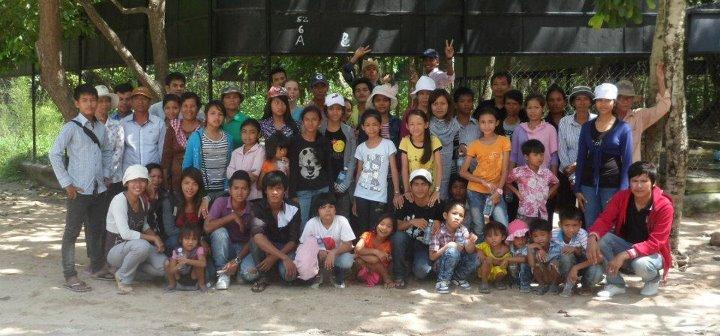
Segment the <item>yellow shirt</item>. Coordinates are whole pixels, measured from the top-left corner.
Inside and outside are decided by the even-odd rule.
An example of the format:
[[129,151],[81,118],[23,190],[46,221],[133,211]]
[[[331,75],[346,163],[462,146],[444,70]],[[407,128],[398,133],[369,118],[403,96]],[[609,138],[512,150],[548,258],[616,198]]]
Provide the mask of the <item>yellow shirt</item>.
[[[501,256],[495,256],[490,245],[486,242],[481,242],[483,243],[476,244],[476,251],[483,254],[485,257],[485,259],[495,260],[502,259],[507,259],[511,257],[511,253],[509,251]],[[507,273],[507,267],[493,266],[490,271],[490,274],[488,280],[491,281],[504,277]],[[478,277],[480,274],[480,269],[478,269]]]
[[[502,136],[498,136],[494,143],[487,145],[478,140],[473,141],[468,147],[466,156],[473,158],[477,161],[477,167],[472,173],[473,175],[496,185],[500,183],[502,175],[503,153],[509,157],[509,153],[511,149],[511,143],[508,137]],[[468,189],[480,193],[491,193],[490,189],[480,183],[469,181],[468,185]]]
[[429,160],[425,163],[421,163],[421,159],[424,151],[424,147],[416,147],[411,141],[409,136],[404,137],[399,144],[399,150],[407,155],[408,161],[409,174],[413,172],[414,170],[423,168],[431,172],[434,181],[436,178],[434,171],[435,164],[434,163],[434,153],[442,148],[441,140],[435,136],[431,134],[431,146],[433,155],[431,155]]

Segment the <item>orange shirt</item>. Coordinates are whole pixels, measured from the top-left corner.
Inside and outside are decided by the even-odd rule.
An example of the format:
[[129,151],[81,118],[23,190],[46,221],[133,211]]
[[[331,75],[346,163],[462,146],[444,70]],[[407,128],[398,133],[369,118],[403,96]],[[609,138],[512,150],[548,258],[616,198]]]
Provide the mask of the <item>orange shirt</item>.
[[391,242],[389,238],[377,246],[373,243],[376,237],[376,233],[372,231],[367,231],[361,235],[360,239],[364,241],[364,245],[365,247],[379,250],[388,254],[391,254],[392,250]]
[[[496,185],[500,183],[503,168],[502,166],[503,162],[502,157],[505,153],[509,158],[509,153],[511,149],[511,143],[508,137],[502,136],[498,136],[495,142],[491,144],[485,144],[480,140],[476,140],[470,144],[467,150],[467,157],[475,158],[477,162],[477,167],[472,173],[473,175]],[[480,193],[489,193],[492,191],[484,185],[480,183],[469,181],[468,185],[468,189]]]

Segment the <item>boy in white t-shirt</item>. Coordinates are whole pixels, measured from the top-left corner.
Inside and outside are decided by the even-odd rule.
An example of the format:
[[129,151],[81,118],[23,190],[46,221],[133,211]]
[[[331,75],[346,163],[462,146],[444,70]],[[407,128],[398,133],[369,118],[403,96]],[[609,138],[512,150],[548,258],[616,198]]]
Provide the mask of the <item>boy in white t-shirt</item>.
[[338,288],[345,288],[344,278],[346,273],[352,266],[354,259],[353,254],[349,253],[353,250],[352,242],[356,237],[347,219],[342,216],[336,215],[336,198],[330,193],[322,193],[316,197],[313,208],[317,210],[317,215],[309,220],[306,224],[300,239],[301,244],[307,239],[316,239],[320,248],[318,255],[318,259],[321,271],[316,278],[313,287],[318,287],[322,282],[322,269],[334,272],[334,285]]

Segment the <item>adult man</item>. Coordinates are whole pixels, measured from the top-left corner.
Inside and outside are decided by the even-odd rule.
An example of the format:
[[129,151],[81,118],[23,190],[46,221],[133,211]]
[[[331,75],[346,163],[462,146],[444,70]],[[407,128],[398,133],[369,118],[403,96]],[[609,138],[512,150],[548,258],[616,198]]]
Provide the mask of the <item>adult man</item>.
[[651,296],[658,293],[661,277],[659,271],[663,269],[665,278],[672,262],[669,240],[674,211],[671,198],[655,185],[656,175],[656,168],[650,163],[639,161],[629,167],[630,188],[617,192],[591,227],[587,247],[587,255],[590,260],[604,261],[606,266],[607,284],[598,296],[609,297],[626,292],[626,285],[620,273],[621,267],[628,264],[643,281],[644,285],[640,293],[645,296]]
[[281,67],[277,67],[271,70],[269,75],[272,87],[279,87],[277,88],[283,87],[283,86],[287,79],[287,75],[285,69]]
[[[77,277],[75,266],[75,243],[83,226],[85,227],[87,248],[91,263],[90,268],[93,277],[102,278],[108,276],[103,269],[105,262],[103,247],[104,225],[104,203],[106,187],[109,183],[111,174],[110,170],[112,155],[112,149],[109,143],[106,127],[95,119],[95,113],[98,97],[97,91],[92,85],[82,84],[75,88],[73,95],[79,114],[62,128],[49,153],[49,159],[56,177],[60,185],[67,193],[67,210],[61,250],[63,271],[65,280],[64,287],[72,291],[79,292],[91,291],[91,287]],[[65,154],[68,158],[67,167],[64,162]]]
[[308,105],[314,104],[322,109],[324,106],[325,100],[329,87],[328,83],[324,75],[318,73],[312,78],[310,87],[313,96],[311,101]]
[[665,115],[670,109],[671,105],[670,92],[666,87],[664,65],[659,62],[656,67],[656,74],[658,89],[656,96],[656,106],[652,107],[631,109],[636,96],[633,85],[629,80],[622,80],[617,83],[618,90],[617,107],[617,111],[618,117],[630,125],[633,133],[633,162],[641,160],[641,145],[642,133]]
[[[342,72],[343,77],[347,84],[352,84],[359,78],[366,78],[374,85],[382,84],[380,80],[380,70],[378,61],[374,59],[370,58],[363,60],[364,56],[372,51],[368,45],[357,49],[349,61],[343,65]],[[362,76],[356,76],[354,69],[355,64],[362,59],[362,64],[360,74]],[[391,77],[387,74],[382,80],[382,82],[389,82]]]
[[95,113],[95,119],[106,126],[110,146],[113,152],[112,157],[111,164],[109,168],[111,173],[110,177],[111,183],[108,187],[107,206],[112,198],[123,190],[122,183],[122,179],[124,172],[122,169],[122,161],[124,149],[124,131],[119,121],[108,118],[108,114],[111,109],[118,106],[119,99],[117,94],[110,93],[107,87],[103,85],[99,85],[95,87],[98,93],[98,101]]
[[166,130],[165,127],[164,118],[149,114],[148,110],[152,96],[149,89],[141,86],[134,89],[132,95],[132,106],[135,113],[122,119],[121,123],[125,134],[125,147],[123,157],[123,172],[128,167],[135,164],[146,165],[149,163],[160,163],[163,149]]
[[252,236],[251,247],[252,254],[261,276],[251,289],[255,292],[261,292],[268,286],[268,273],[276,266],[282,281],[293,281],[297,276],[297,268],[293,262],[295,251],[300,234],[300,215],[299,206],[286,202],[285,198],[289,184],[286,175],[279,171],[273,171],[264,176],[262,184],[263,192],[265,197],[254,205],[253,212],[257,218],[250,230]]
[[230,134],[233,138],[233,147],[237,148],[242,145],[241,132],[241,125],[248,117],[247,115],[240,111],[240,106],[244,100],[244,96],[241,90],[236,87],[227,87],[221,95],[221,100],[226,110],[225,120],[222,127],[224,131]]
[[348,120],[348,124],[354,128],[356,128],[360,117],[364,112],[366,108],[368,99],[374,87],[373,83],[368,79],[363,77],[355,80],[352,84],[353,96],[355,99],[355,107],[352,109],[350,117]]
[[441,88],[448,89],[453,84],[455,79],[454,66],[454,52],[453,42],[445,40],[445,48],[444,52],[446,57],[444,66],[445,71],[440,70],[439,66],[440,64],[439,53],[433,49],[428,49],[424,51],[422,55],[423,63],[423,74],[426,75],[434,80],[437,88]]
[[115,89],[115,93],[118,97],[118,102],[116,111],[111,118],[118,121],[132,113],[131,99],[132,95],[133,88],[130,83],[124,83],[116,86]]
[[[166,76],[165,81],[165,90],[167,94],[174,94],[180,97],[186,90],[186,77],[182,74],[178,72],[171,72]],[[165,116],[161,100],[150,107],[150,114],[158,117],[164,120]],[[204,119],[204,117],[202,118],[199,117],[199,119]]]
[[492,99],[485,100],[479,103],[473,115],[473,117],[477,119],[477,115],[482,108],[488,106],[494,107],[499,111],[498,116],[500,121],[504,120],[507,114],[507,113],[504,107],[505,94],[512,89],[512,78],[510,74],[506,72],[496,72],[491,78],[491,89],[493,97]]

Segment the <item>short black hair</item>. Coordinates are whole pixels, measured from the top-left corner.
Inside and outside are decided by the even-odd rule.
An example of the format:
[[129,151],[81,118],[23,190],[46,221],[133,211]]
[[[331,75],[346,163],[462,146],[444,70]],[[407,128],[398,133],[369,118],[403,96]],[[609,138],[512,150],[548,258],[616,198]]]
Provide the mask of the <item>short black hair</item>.
[[98,98],[98,93],[94,86],[91,85],[86,83],[87,84],[81,84],[76,87],[75,88],[73,92],[73,97],[75,101],[79,100],[81,95],[85,94],[95,96],[93,97]]
[[545,151],[545,147],[542,142],[536,139],[532,139],[525,141],[521,146],[521,150],[523,155],[528,155],[532,153],[537,154],[543,154]]
[[241,124],[240,129],[241,130],[246,126],[250,125],[256,128],[258,132],[258,136],[260,136],[261,132],[261,127],[259,123],[256,119],[252,118],[248,118]]
[[362,126],[368,118],[374,118],[379,121],[378,122],[382,123],[382,119],[380,115],[376,110],[372,109],[366,109],[362,115],[361,114],[359,126]]
[[506,226],[496,221],[492,220],[489,223],[485,224],[484,228],[483,229],[483,237],[487,237],[490,232],[495,231],[499,232],[502,235],[503,239],[507,238],[508,234],[508,230]]
[[505,93],[504,98],[504,102],[505,102],[509,99],[518,102],[518,104],[522,105],[523,103],[523,96],[521,91],[517,90],[510,90]]
[[464,202],[456,201],[449,201],[446,205],[444,209],[444,212],[448,212],[456,206],[458,206],[462,207],[465,211],[467,214],[467,210],[466,205]]
[[651,181],[654,186],[657,176],[657,169],[654,164],[644,161],[637,161],[629,166],[628,173],[629,180],[637,176],[643,175],[647,175]]
[[272,80],[272,76],[277,73],[282,73],[286,75],[287,77],[287,73],[286,71],[283,67],[279,66],[275,66],[277,67],[272,68],[269,73],[269,79]]
[[204,110],[206,115],[209,111],[211,107],[215,107],[219,109],[223,116],[226,116],[227,114],[224,104],[219,100],[210,100],[206,105]]
[[551,93],[556,92],[560,93],[565,101],[566,99],[567,101],[567,96],[565,92],[557,83],[552,83],[548,88],[545,96],[546,100],[548,100]]
[[302,121],[307,113],[315,112],[322,121],[323,111],[319,106],[313,104],[305,107],[302,111],[300,116],[300,120]]
[[232,186],[235,180],[236,181],[245,181],[250,187],[251,183],[251,179],[250,176],[248,172],[243,170],[238,170],[233,173],[228,181],[228,186]]
[[185,101],[189,99],[191,99],[195,100],[198,111],[201,107],[201,103],[200,98],[195,92],[188,91],[183,93],[180,97],[180,101],[181,105]]
[[508,85],[511,85],[512,83],[512,77],[508,72],[504,71],[494,73],[491,77],[491,83],[497,79],[503,77],[507,79]]
[[268,173],[264,176],[262,182],[263,194],[267,188],[272,187],[281,186],[285,189],[287,189],[289,184],[287,176],[283,172],[276,170],[277,171],[272,171]]
[[186,84],[187,81],[185,75],[179,72],[170,72],[165,78],[165,85],[168,86],[173,82],[171,81],[179,80]]
[[583,212],[576,207],[574,206],[568,206],[560,212],[560,222],[564,221],[565,220],[573,220],[578,221],[582,223],[584,219],[584,215]]
[[475,94],[473,90],[470,88],[465,86],[461,86],[456,89],[453,94],[453,99],[457,104],[457,102],[462,96],[467,95],[474,99]]
[[270,136],[270,137],[266,139],[265,146],[265,156],[266,160],[272,160],[275,156],[277,149],[282,148],[288,149],[290,145],[290,140],[281,131],[277,131]]
[[333,193],[327,192],[319,194],[314,198],[313,202],[312,210],[310,216],[315,217],[319,212],[319,208],[326,205],[331,205],[335,207],[337,206],[337,200]]
[[178,242],[182,247],[182,240],[187,237],[195,237],[198,242],[200,241],[201,234],[199,229],[190,225],[186,225],[182,227],[181,226],[178,237]]
[[455,173],[450,175],[449,182],[448,186],[451,187],[456,182],[460,182],[467,186],[468,182],[468,180],[460,176],[459,174]]
[[497,108],[494,106],[490,106],[488,105],[482,106],[483,105],[479,106],[478,107],[475,112],[477,118],[478,120],[481,116],[486,114],[491,115],[497,120],[499,120],[499,114]]
[[145,166],[148,171],[148,173],[152,171],[154,169],[158,169],[162,172],[163,171],[163,167],[160,164],[156,163],[149,163]]
[[365,77],[363,77],[356,79],[351,86],[353,94],[356,90],[357,85],[362,84],[366,84],[369,90],[371,91],[374,89],[374,85],[369,79]]
[[162,106],[165,107],[168,102],[173,101],[181,105],[181,98],[178,96],[174,94],[165,94],[163,97]]
[[552,230],[552,224],[546,220],[537,218],[532,218],[529,222],[529,233],[531,234],[536,231],[544,231],[550,233]]
[[133,87],[131,83],[127,82],[126,83],[122,83],[115,86],[115,88],[114,92],[117,93],[121,93],[132,92],[134,88]]

